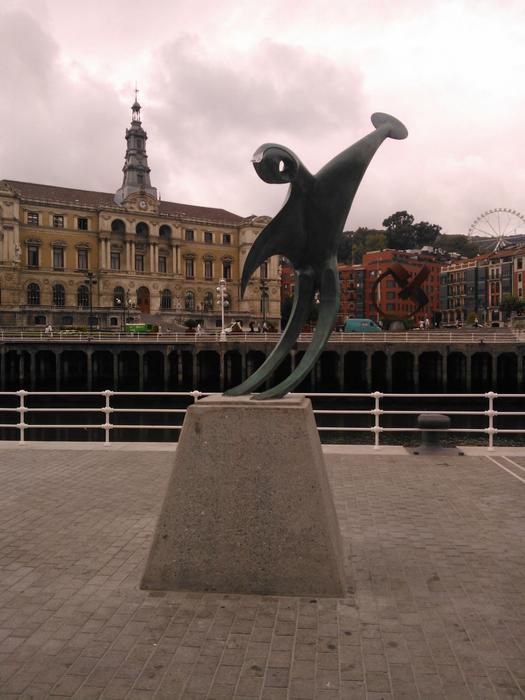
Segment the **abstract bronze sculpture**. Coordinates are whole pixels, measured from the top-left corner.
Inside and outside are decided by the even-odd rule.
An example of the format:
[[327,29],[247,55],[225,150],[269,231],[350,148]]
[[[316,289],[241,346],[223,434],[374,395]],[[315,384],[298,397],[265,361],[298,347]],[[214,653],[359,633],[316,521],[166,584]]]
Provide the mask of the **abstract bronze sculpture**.
[[253,161],[256,172],[267,183],[290,183],[289,192],[284,206],[257,238],[245,261],[241,283],[241,296],[245,291],[251,275],[268,258],[274,255],[284,256],[292,263],[295,273],[295,293],[291,315],[280,341],[262,365],[240,385],[225,392],[229,397],[251,393],[267,380],[289,353],[308,318],[313,300],[318,291],[320,300],[318,320],[312,341],[295,370],[284,380],[272,388],[257,395],[257,399],[280,398],[297,386],[310,372],[332,333],[339,306],[339,283],[337,265],[337,251],[340,237],[356,192],[363,176],[374,154],[386,138],[403,139],[408,135],[406,128],[399,120],[387,114],[375,113],[371,118],[375,130],[329,161],[316,175],[312,175],[293,152],[277,144],[264,144],[254,154]]
[[399,263],[392,263],[388,268],[377,277],[372,287],[371,294],[374,307],[381,316],[385,319],[399,319],[399,314],[390,314],[382,308],[378,296],[378,289],[382,280],[390,275],[400,290],[397,297],[403,301],[410,300],[416,305],[413,310],[405,315],[405,318],[413,318],[429,301],[429,300],[422,286],[430,274],[430,269],[427,265],[423,265],[415,276],[411,280],[409,273],[404,266]]

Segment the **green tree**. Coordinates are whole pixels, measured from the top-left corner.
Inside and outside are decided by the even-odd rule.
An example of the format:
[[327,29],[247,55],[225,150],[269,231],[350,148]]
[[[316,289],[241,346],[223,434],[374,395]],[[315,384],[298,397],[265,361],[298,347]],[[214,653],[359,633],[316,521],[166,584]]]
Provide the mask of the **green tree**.
[[386,246],[386,235],[384,231],[363,227],[359,227],[356,231],[344,231],[338,251],[338,261],[349,264],[360,264],[364,253],[373,250],[383,250]]
[[504,315],[507,320],[510,317],[512,312],[514,312],[518,314],[522,314],[525,309],[525,301],[522,299],[513,295],[505,295],[502,299],[500,304],[500,308]]
[[390,248],[404,250],[417,247],[417,242],[416,233],[414,229],[414,217],[404,210],[395,213],[383,221],[383,225],[386,229],[387,245]]
[[478,254],[479,250],[477,244],[471,240],[468,236],[460,234],[448,235],[450,234],[441,234],[436,238],[434,246],[448,252],[454,252],[466,257],[473,257]]
[[417,247],[429,246],[433,246],[441,231],[441,226],[435,224],[431,224],[425,221],[422,221],[414,224],[413,229],[416,237]]

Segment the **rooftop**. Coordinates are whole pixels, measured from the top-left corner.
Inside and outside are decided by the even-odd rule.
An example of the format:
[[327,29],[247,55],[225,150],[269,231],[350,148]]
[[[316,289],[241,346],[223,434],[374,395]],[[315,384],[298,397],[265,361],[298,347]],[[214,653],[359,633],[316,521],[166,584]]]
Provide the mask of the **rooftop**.
[[174,445],[114,444],[26,444],[2,443],[0,474],[0,696],[3,700],[48,698],[109,699],[266,700],[436,698],[519,698],[525,694],[525,562],[523,554],[525,475],[525,451],[465,450],[465,457],[447,449],[432,456],[414,456],[402,448],[323,447],[345,545],[348,594],[341,599],[143,591],[138,587],[173,459]]
[[[115,210],[121,208],[114,202],[115,194],[100,192],[9,180],[2,180],[19,194],[21,198],[33,203],[70,205],[68,206]],[[220,208],[207,207],[170,202],[161,200],[159,204],[159,211],[161,215],[184,219],[199,220],[230,225],[238,225],[243,222],[244,218]]]

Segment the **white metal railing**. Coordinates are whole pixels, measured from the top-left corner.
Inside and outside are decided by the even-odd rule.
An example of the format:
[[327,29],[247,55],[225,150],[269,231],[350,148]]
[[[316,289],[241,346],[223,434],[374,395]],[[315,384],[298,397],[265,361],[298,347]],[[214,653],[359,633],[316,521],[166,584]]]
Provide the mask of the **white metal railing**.
[[[277,343],[281,337],[281,332],[258,333],[254,332],[228,333],[221,340],[220,329],[196,333],[192,332],[130,333],[115,331],[74,332],[70,331],[54,331],[52,335],[46,335],[44,331],[21,329],[0,329],[0,342],[61,342],[85,344],[86,343],[124,343],[165,344],[192,343],[199,344],[213,342],[240,343]],[[469,331],[459,329],[447,330],[432,329],[428,331],[416,329],[405,332],[349,333],[332,332],[329,343],[353,344],[416,343],[457,344],[478,344],[489,343],[513,345],[519,342],[525,342],[525,330],[511,329],[480,329]],[[310,343],[314,333],[301,333],[298,338],[298,343]]]
[[[313,402],[319,433],[356,433],[363,432],[373,435],[374,449],[380,448],[380,436],[384,433],[410,433],[421,432],[420,428],[415,426],[417,414],[431,412],[438,412],[453,417],[454,426],[445,432],[487,436],[487,450],[493,450],[495,436],[510,434],[523,435],[525,431],[525,404],[523,410],[496,410],[495,401],[509,399],[514,404],[524,401],[525,394],[503,394],[490,391],[478,394],[418,394],[384,393],[378,391],[370,393],[305,393]],[[108,390],[89,392],[44,392],[20,390],[15,392],[0,392],[0,415],[13,415],[14,421],[0,423],[0,429],[17,431],[19,445],[27,441],[26,432],[30,430],[43,429],[58,431],[66,429],[103,430],[105,444],[110,444],[112,432],[116,430],[133,430],[137,438],[137,430],[157,430],[180,431],[183,422],[174,424],[116,423],[111,418],[117,414],[138,414],[143,417],[153,414],[175,415],[184,416],[187,407],[172,407],[175,399],[187,400],[191,403],[214,393],[195,390],[190,392],[125,392]],[[50,422],[29,421],[29,417],[33,418],[48,413],[68,417],[75,414],[100,414],[103,421],[98,423]],[[121,397],[134,397],[138,403],[147,397],[153,397],[171,402],[171,406],[153,407],[144,406],[124,407],[116,406],[115,401]],[[63,397],[101,398],[101,405],[96,407],[85,405],[70,407],[52,405],[54,400]],[[323,424],[326,416],[370,418],[370,424],[330,425]],[[482,401],[485,407],[477,410],[454,409],[453,404],[457,399],[467,402]],[[414,416],[414,421],[409,425],[387,425],[383,419],[387,416],[394,418]],[[494,423],[506,417],[518,418],[519,426],[513,428],[498,426]],[[466,416],[480,418],[487,423],[482,427],[472,427],[463,423]],[[337,402],[338,408],[316,408],[315,404],[321,399]],[[47,397],[49,405],[37,406],[27,405],[35,397]],[[409,402],[409,409],[387,406],[392,400]],[[354,407],[364,401],[370,401],[370,407]],[[430,401],[433,407],[425,409],[425,401]]]

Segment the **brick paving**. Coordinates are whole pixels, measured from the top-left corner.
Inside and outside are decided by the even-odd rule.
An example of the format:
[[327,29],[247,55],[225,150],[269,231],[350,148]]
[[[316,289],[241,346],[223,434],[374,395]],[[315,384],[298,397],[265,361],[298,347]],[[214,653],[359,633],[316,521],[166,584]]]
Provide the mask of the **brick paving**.
[[327,462],[347,558],[348,594],[343,600],[140,591],[138,587],[173,455],[163,450],[54,450],[13,447],[2,450],[0,463],[0,700],[53,698],[155,700],[302,700],[520,698],[525,697],[525,485],[484,456],[459,457],[446,452],[432,458],[401,455],[327,453]]

